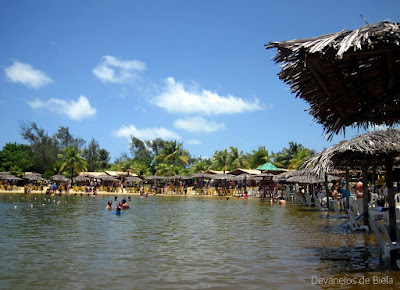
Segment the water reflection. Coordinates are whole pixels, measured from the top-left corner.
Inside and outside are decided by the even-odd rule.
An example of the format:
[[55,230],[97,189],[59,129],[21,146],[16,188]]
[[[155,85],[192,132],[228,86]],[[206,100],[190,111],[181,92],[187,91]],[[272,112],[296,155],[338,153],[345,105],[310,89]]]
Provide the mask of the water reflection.
[[293,205],[275,206],[255,200],[245,200],[196,197],[150,197],[144,200],[134,196],[130,203],[131,207],[118,216],[104,209],[109,197],[54,197],[50,198],[39,195],[14,195],[2,194],[0,198],[0,213],[2,224],[0,231],[0,252],[4,253],[0,262],[0,288],[29,288],[52,289],[56,286],[64,289],[77,288],[227,288],[247,289],[270,288],[303,288],[313,286],[312,278],[347,277],[369,277],[388,275],[393,278],[395,285],[400,279],[399,273],[385,270],[380,260],[375,238],[372,234],[348,233],[341,224],[345,221],[340,214],[331,214]]

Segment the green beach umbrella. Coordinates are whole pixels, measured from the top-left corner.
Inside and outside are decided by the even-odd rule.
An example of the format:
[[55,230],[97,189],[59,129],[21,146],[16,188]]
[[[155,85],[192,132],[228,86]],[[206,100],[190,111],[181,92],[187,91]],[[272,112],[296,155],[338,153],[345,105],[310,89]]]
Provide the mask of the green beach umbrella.
[[282,170],[278,168],[272,164],[268,162],[262,165],[255,169],[262,171],[280,171]]

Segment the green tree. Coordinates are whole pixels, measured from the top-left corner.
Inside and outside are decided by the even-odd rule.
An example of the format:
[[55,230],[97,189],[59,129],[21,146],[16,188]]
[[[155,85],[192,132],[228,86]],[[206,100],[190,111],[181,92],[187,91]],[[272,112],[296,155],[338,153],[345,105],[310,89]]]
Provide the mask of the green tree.
[[79,172],[86,171],[87,171],[87,163],[77,146],[69,146],[65,148],[64,147],[63,153],[59,155],[59,159],[63,161],[62,165],[60,167],[59,171],[60,175],[64,170],[70,170],[71,178],[71,185],[73,184],[73,180],[74,174]]
[[99,149],[98,153],[99,157],[98,162],[99,160],[99,169],[107,169],[109,165],[110,159],[110,153],[105,149]]
[[149,140],[145,141],[145,142],[147,146],[151,151],[154,156],[155,156],[159,155],[162,150],[163,150],[165,145],[165,141],[161,138],[157,138],[151,141]]
[[250,167],[254,169],[267,162],[271,162],[271,156],[265,146],[259,146],[257,150],[252,150],[252,154],[248,154],[248,160]]
[[9,171],[13,174],[19,175],[27,171],[33,171],[34,167],[33,158],[34,160],[34,153],[29,145],[13,143],[6,143],[3,148],[0,152],[0,171]]
[[232,147],[231,145],[229,155],[229,163],[231,167],[230,169],[232,170],[236,168],[247,168],[248,166],[248,164],[245,156],[242,150],[239,153],[239,149],[236,147]]
[[295,169],[297,170],[302,163],[306,161],[309,157],[312,157],[315,153],[314,151],[306,148],[301,148],[290,161],[288,168],[289,169]]
[[183,148],[183,144],[179,143],[175,140],[176,141],[165,141],[164,144],[164,148],[155,158],[155,159],[163,162],[168,164],[177,165],[188,165],[189,156],[188,155],[188,151],[184,149]]
[[213,156],[212,159],[212,168],[214,168],[216,170],[220,170],[224,172],[230,169],[231,168],[230,157],[229,153],[226,148],[222,151],[216,151]]
[[133,136],[131,138],[130,151],[132,155],[134,160],[150,164],[151,160],[152,160],[151,153],[146,147],[146,144],[141,140]]
[[193,164],[190,168],[190,173],[198,173],[206,171],[210,169],[212,165],[212,163],[210,159],[208,158],[204,158],[200,157],[196,159],[194,159]]
[[58,155],[60,152],[58,142],[53,138],[48,135],[43,129],[39,128],[35,122],[27,124],[21,124],[21,134],[24,139],[29,142],[30,145],[34,154],[33,156],[34,170],[39,173],[44,173],[51,169],[56,160]]
[[95,171],[100,167],[100,160],[99,162],[100,156],[100,152],[99,154],[100,148],[99,144],[93,137],[90,142],[87,146],[87,147],[83,149],[83,157],[86,158],[88,171],[94,172]]
[[58,130],[53,136],[53,137],[57,142],[61,150],[69,146],[75,146],[79,149],[82,149],[86,143],[86,141],[81,138],[74,138],[70,132],[69,127],[65,127],[61,126]]

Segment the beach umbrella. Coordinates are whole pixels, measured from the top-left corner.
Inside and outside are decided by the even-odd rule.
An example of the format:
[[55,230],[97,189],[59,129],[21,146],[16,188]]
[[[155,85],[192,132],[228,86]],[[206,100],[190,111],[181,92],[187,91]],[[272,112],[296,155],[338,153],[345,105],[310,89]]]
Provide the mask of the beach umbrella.
[[255,169],[265,172],[278,172],[282,171],[282,170],[278,168],[274,165],[268,162],[266,163],[265,163],[257,168]]
[[0,176],[0,180],[16,181],[22,180],[22,179],[11,174],[7,173],[8,174],[1,174]]
[[67,182],[70,180],[67,177],[61,174],[56,174],[58,175],[54,175],[50,177],[50,180],[57,182]]
[[136,176],[129,176],[125,177],[125,180],[128,182],[137,182],[142,180],[142,179]]
[[73,180],[80,182],[84,182],[89,181],[92,179],[89,177],[84,175],[80,175],[74,178],[76,179]]
[[38,181],[43,180],[42,175],[39,173],[27,173],[23,175],[22,178],[30,181]]
[[398,63],[400,62],[400,24],[385,21],[373,24],[368,24],[357,29],[348,31],[347,30],[308,39],[297,39],[289,41],[271,42],[266,45],[266,49],[277,48],[277,53],[272,59],[276,62],[281,64],[282,69],[279,73],[279,78],[289,85],[293,93],[310,104],[309,113],[314,116],[316,122],[322,124],[329,139],[349,126],[368,129],[371,125],[382,125],[391,126],[400,122],[400,71]]
[[96,177],[96,178],[101,180],[104,181],[113,181],[117,180],[116,178],[110,175],[104,174],[102,174]]

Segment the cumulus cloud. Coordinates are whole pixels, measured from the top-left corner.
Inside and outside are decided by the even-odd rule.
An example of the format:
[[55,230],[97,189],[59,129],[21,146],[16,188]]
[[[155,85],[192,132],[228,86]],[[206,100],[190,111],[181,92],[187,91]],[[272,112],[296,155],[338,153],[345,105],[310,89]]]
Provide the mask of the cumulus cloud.
[[120,84],[135,80],[138,78],[138,73],[144,71],[146,67],[145,63],[137,60],[121,60],[113,56],[107,55],[102,57],[102,62],[96,67],[92,71],[94,75],[102,81],[106,83],[116,83]]
[[79,120],[90,117],[96,114],[96,109],[91,106],[89,100],[85,96],[81,96],[76,100],[67,101],[62,99],[52,98],[46,101],[43,101],[39,99],[36,99],[32,101],[28,101],[28,105],[33,109],[37,110],[38,109],[45,109],[56,113],[65,115],[73,120]]
[[187,118],[179,119],[174,122],[174,126],[179,129],[185,130],[190,132],[197,133],[203,132],[208,133],[214,132],[225,128],[225,127],[224,123],[220,123],[213,121],[209,121],[201,117],[189,117],[191,118]]
[[4,71],[7,78],[11,81],[16,83],[20,83],[29,87],[35,88],[39,88],[44,86],[53,82],[53,80],[43,72],[35,69],[29,64],[22,63],[18,61],[14,61],[14,63],[10,66],[5,68]]
[[176,82],[174,78],[170,77],[166,80],[166,86],[163,93],[153,99],[152,102],[156,105],[163,108],[172,113],[200,113],[209,115],[212,114],[228,114],[241,113],[249,111],[261,110],[263,109],[258,100],[248,101],[231,95],[221,96],[214,92],[207,90],[187,90],[183,83]]
[[139,139],[144,140],[152,140],[157,138],[161,138],[167,140],[178,140],[182,138],[176,133],[170,130],[163,127],[157,128],[149,128],[139,129],[134,125],[124,126],[124,125],[114,132],[114,136],[130,138],[132,136],[134,136]]

